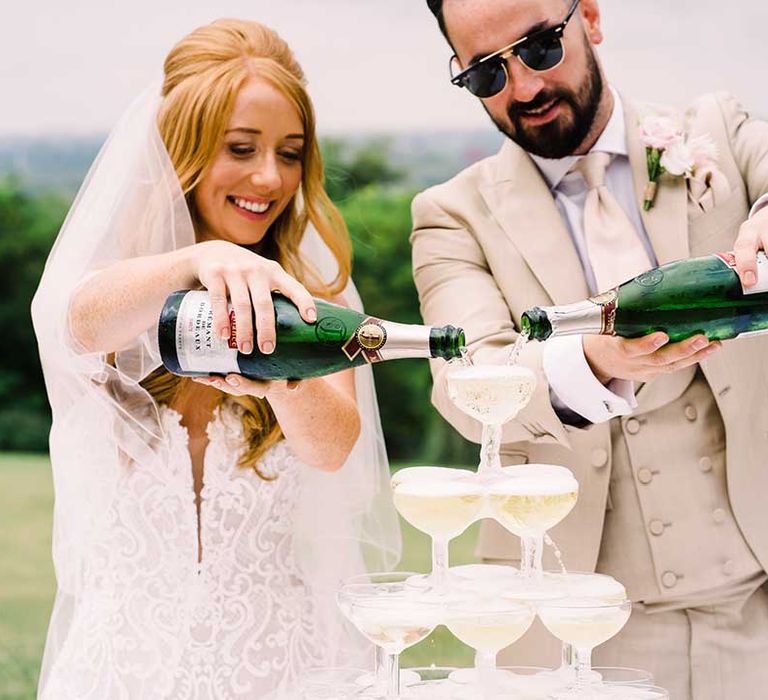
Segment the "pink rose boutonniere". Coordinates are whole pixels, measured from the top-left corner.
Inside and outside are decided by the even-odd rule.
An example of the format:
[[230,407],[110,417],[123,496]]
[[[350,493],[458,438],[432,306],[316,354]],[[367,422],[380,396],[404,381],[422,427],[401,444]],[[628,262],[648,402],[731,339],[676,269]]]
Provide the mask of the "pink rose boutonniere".
[[689,180],[696,177],[697,170],[711,169],[714,165],[717,157],[716,146],[709,136],[704,135],[688,139],[678,121],[668,117],[658,116],[651,116],[643,120],[640,126],[641,141],[646,148],[648,175],[649,180],[644,193],[643,207],[646,212],[653,206],[660,176],[665,173],[675,176],[682,176]]

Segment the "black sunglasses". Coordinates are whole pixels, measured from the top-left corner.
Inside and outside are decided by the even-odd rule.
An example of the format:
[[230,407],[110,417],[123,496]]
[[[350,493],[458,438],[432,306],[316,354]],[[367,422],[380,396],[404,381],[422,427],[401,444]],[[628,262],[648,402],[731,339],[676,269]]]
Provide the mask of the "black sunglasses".
[[524,37],[481,59],[456,75],[453,74],[454,67],[459,64],[456,55],[452,56],[450,64],[452,84],[465,88],[476,97],[483,98],[492,97],[503,90],[508,80],[507,59],[514,54],[523,65],[535,71],[545,71],[557,67],[564,59],[564,48],[561,40],[565,29],[576,10],[579,0],[574,1],[564,20],[559,24]]

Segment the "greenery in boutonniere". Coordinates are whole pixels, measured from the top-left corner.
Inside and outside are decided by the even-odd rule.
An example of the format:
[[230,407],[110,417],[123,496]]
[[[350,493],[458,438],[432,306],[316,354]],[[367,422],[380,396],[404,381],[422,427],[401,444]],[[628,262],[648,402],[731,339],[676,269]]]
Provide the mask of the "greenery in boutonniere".
[[650,116],[642,121],[640,126],[641,142],[646,146],[648,181],[643,198],[643,209],[648,212],[653,206],[658,186],[658,181],[662,174],[667,173],[674,176],[681,176],[687,179],[696,177],[697,170],[710,169],[714,166],[717,157],[716,146],[709,136],[704,135],[688,139],[679,123],[672,118],[660,116]]

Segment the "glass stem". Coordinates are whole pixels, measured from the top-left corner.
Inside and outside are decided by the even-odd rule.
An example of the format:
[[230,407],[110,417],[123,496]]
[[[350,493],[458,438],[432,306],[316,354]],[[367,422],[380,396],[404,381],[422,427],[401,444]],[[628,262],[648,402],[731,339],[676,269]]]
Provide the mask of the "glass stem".
[[521,536],[522,559],[521,564],[521,572],[524,577],[534,579],[540,581],[543,575],[543,567],[542,563],[543,553],[543,535]]
[[478,473],[485,476],[501,471],[501,465],[499,453],[501,442],[502,426],[498,424],[483,424],[482,434],[481,457]]
[[447,577],[449,562],[449,541],[444,539],[438,539],[433,537],[432,542],[432,577],[436,588],[440,589],[444,589],[447,584]]
[[496,660],[497,656],[496,652],[477,650],[475,656],[475,668],[477,672],[480,687],[485,694],[489,694],[493,688],[494,680],[494,673],[496,669]]
[[589,684],[589,678],[591,674],[591,662],[592,648],[576,648],[575,652],[576,658],[576,685],[579,689],[583,688]]
[[388,654],[384,649],[378,646],[375,646],[375,665],[374,669],[375,679],[375,684],[383,691],[387,686],[387,660]]
[[396,699],[400,697],[400,684],[399,661],[399,655],[386,653],[385,656],[385,669],[387,680],[387,692],[386,697],[389,699]]
[[575,662],[573,646],[563,641],[561,648],[561,669],[565,671],[572,672],[575,670]]

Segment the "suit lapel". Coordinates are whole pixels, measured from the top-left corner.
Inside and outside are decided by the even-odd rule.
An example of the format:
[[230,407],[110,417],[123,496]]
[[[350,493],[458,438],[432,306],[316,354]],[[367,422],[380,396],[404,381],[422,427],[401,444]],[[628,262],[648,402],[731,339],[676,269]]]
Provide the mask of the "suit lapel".
[[642,205],[645,188],[648,181],[646,150],[640,139],[639,128],[640,120],[638,111],[632,103],[622,98],[624,103],[628,151],[632,172],[636,197],[645,229],[649,237],[659,265],[676,260],[689,257],[687,194],[687,186],[683,177],[661,176],[654,205],[649,212],[644,211]]
[[522,255],[537,279],[555,304],[569,303],[588,296],[589,294],[580,261],[549,187],[528,155],[511,141],[506,141],[496,159],[495,169],[491,169],[491,178],[478,188],[491,213]]

